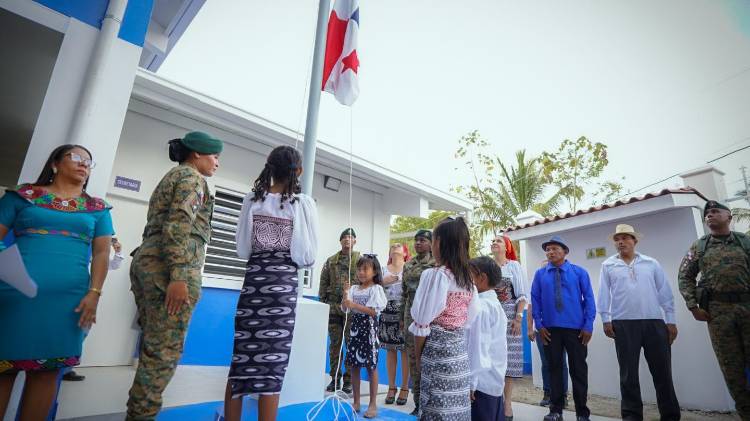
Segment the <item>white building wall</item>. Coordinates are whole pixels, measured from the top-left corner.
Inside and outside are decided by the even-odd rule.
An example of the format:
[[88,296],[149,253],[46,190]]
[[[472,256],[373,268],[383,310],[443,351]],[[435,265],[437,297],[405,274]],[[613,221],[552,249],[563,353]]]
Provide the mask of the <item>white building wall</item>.
[[[140,244],[142,230],[145,225],[149,197],[163,175],[174,165],[168,158],[167,141],[182,136],[189,130],[205,130],[224,140],[225,146],[217,175],[210,179],[211,183],[239,191],[248,192],[263,166],[270,147],[260,147],[249,140],[193,120],[183,121],[187,127],[182,127],[130,110],[126,116],[111,175],[109,179],[107,199],[113,206],[112,212],[116,232],[127,254]],[[349,209],[349,185],[345,179],[338,192],[323,189],[323,174],[316,174],[313,195],[317,202],[320,219],[318,262],[314,271],[312,288],[305,288],[304,295],[318,295],[319,270],[326,258],[340,250],[339,237],[342,230],[351,225],[358,234],[356,250],[377,253],[385,262],[387,255],[390,214],[382,207],[382,195],[355,186],[352,194],[351,215]],[[128,272],[131,257],[127,256],[122,268],[108,275],[98,313],[98,322],[84,344],[83,364],[101,366],[130,364],[137,337],[137,331],[133,329],[135,306],[132,297]],[[140,192],[134,192],[113,187],[116,175],[142,181]],[[248,148],[263,149],[262,154]],[[97,177],[97,167],[91,177]]]
[[[687,310],[678,289],[677,276],[680,263],[690,244],[704,233],[699,210],[691,208],[677,208],[669,211],[636,218],[626,218],[606,224],[581,228],[571,231],[559,233],[570,247],[569,261],[585,268],[590,274],[595,297],[598,293],[600,268],[604,258],[586,259],[586,250],[595,247],[606,247],[608,257],[617,252],[608,238],[618,223],[630,224],[645,235],[637,247],[638,252],[657,258],[663,267],[675,297],[676,316],[679,335],[672,348],[672,367],[676,393],[682,407],[693,409],[718,410],[733,410],[733,402],[727,390],[713,352],[705,323],[696,322]],[[589,392],[616,398],[620,398],[618,365],[613,341],[603,334],[601,320],[597,312],[593,338],[588,347]],[[523,242],[522,250],[530,281],[539,265],[546,257],[540,246],[548,237],[534,237]],[[656,402],[653,382],[644,358],[641,358],[640,373],[641,388],[644,401]],[[542,386],[539,356],[535,346],[533,350],[533,375],[535,385]]]

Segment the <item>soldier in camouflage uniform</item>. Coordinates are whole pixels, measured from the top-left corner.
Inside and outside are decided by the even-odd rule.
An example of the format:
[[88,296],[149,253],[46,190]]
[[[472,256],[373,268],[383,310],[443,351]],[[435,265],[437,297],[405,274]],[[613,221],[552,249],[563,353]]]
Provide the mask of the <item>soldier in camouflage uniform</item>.
[[[709,229],[710,233],[692,244],[680,267],[679,276],[679,287],[689,309],[696,320],[707,322],[712,345],[729,391],[735,401],[736,408],[742,420],[750,421],[750,389],[748,383],[746,370],[750,365],[750,254],[750,238],[743,233],[730,231],[731,213],[726,206],[715,201],[708,201],[704,209],[704,217]],[[696,285],[696,276],[701,273],[701,281]]]
[[154,420],[162,406],[162,393],[171,379],[181,356],[185,337],[192,312],[201,292],[202,269],[205,258],[205,246],[210,238],[210,224],[214,203],[205,178],[213,175],[218,167],[218,155],[222,149],[222,142],[204,133],[190,132],[184,138],[170,141],[170,159],[180,163],[164,176],[152,194],[141,246],[134,252],[130,271],[131,287],[139,313],[138,322],[142,329],[139,362],[127,405],[127,420]]
[[[345,331],[348,338],[350,320],[347,320],[347,326],[344,325],[345,315],[340,306],[348,284],[357,284],[356,269],[356,263],[360,257],[360,253],[352,250],[356,243],[356,232],[351,228],[347,228],[340,235],[341,250],[327,259],[321,271],[319,293],[320,301],[329,305],[329,316],[328,333],[330,341],[329,351],[330,373],[332,379],[326,389],[329,393],[337,389],[341,381],[343,368],[340,364],[344,361],[339,358],[343,344],[342,337]],[[348,370],[343,375],[343,385],[342,390],[347,393],[352,393],[350,377]]]
[[408,331],[408,327],[413,322],[411,314],[411,307],[415,297],[416,291],[419,285],[420,278],[423,271],[436,265],[434,257],[432,255],[432,233],[428,230],[419,230],[415,235],[415,242],[414,247],[417,255],[404,265],[402,279],[403,278],[401,319],[403,323],[404,338],[410,366],[410,374],[413,397],[415,404],[415,408],[412,414],[417,417],[419,413],[420,391],[420,383],[421,371],[416,359],[414,335]]

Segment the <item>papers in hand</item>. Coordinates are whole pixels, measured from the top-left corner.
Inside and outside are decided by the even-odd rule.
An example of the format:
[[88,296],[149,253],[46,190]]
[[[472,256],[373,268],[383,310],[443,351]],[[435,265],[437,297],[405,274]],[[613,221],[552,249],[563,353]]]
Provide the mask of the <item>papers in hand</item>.
[[15,288],[23,294],[30,298],[34,298],[37,293],[37,284],[32,280],[27,271],[19,251],[17,245],[13,245],[0,253],[0,280]]

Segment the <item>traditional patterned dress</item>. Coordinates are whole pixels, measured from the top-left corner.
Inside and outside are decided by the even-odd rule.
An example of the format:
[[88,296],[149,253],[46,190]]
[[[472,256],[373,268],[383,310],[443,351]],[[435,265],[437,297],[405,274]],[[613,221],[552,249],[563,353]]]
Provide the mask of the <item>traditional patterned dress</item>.
[[[355,310],[351,310],[352,321],[347,342],[346,367],[351,368],[357,368],[376,369],[378,362],[378,354],[380,346],[378,338],[378,315],[372,316]],[[376,284],[364,289],[357,285],[352,285],[349,291],[350,298],[354,303],[368,307],[379,313],[387,306],[387,299],[382,286]]]
[[37,297],[28,298],[4,282],[0,282],[0,325],[3,329],[0,344],[0,374],[23,370],[49,370],[78,365],[85,332],[77,325],[81,314],[73,312],[90,287],[89,269],[91,244],[94,238],[114,234],[109,207],[103,200],[84,195],[76,199],[64,200],[43,188],[22,185],[4,195],[0,201],[0,223],[14,232],[17,245],[30,276],[38,285]]
[[499,285],[495,289],[498,298],[502,304],[508,320],[506,333],[508,352],[506,377],[519,378],[523,377],[524,362],[523,359],[523,343],[521,334],[515,335],[512,334],[512,323],[516,318],[516,309],[519,301],[526,300],[525,276],[519,262],[511,260],[501,267],[502,271],[502,279]]
[[470,366],[467,350],[465,327],[472,323],[479,309],[478,293],[473,285],[469,291],[458,286],[451,271],[443,266],[425,270],[422,274],[411,311],[414,322],[408,328],[415,336],[427,337],[421,356],[421,390],[420,401],[421,421],[471,421],[470,382]]
[[238,302],[235,320],[235,336],[233,356],[229,374],[233,398],[253,393],[266,394],[276,394],[281,392],[291,350],[295,323],[298,283],[297,268],[314,264],[317,240],[317,218],[314,202],[307,196],[298,194],[296,202],[281,201],[281,195],[269,193],[263,201],[253,201],[251,192],[245,199],[238,224],[237,241],[238,255],[248,258],[245,278]]
[[[402,289],[403,285],[402,278],[402,272],[396,274],[398,280],[384,288],[388,299],[387,305],[380,316],[379,337],[380,343],[382,348],[392,350],[400,350],[404,349],[404,340],[403,331],[401,328],[401,323]],[[383,269],[383,276],[385,277],[391,274],[385,266]]]

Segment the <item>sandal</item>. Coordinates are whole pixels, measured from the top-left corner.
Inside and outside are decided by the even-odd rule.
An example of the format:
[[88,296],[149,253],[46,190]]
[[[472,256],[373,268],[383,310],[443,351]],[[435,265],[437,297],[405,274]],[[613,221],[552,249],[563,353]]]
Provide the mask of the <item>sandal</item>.
[[[401,388],[399,395],[395,403],[399,406],[403,406],[407,404],[409,393],[409,389],[407,388],[408,389]],[[404,397],[403,394],[405,391],[406,395]]]
[[371,409],[367,408],[369,409],[363,414],[364,418],[373,418],[377,417],[377,409]]
[[398,389],[394,387],[392,388],[389,387],[387,396],[386,396],[384,404],[390,405],[394,403],[396,395],[396,392]]

